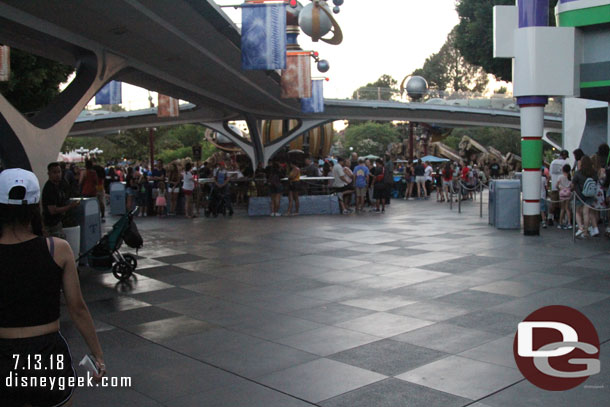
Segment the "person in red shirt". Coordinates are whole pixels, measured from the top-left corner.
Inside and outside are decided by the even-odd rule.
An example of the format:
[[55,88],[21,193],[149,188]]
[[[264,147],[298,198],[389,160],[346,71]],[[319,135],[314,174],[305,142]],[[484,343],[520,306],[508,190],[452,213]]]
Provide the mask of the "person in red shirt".
[[87,197],[97,197],[97,189],[98,179],[96,171],[93,168],[93,164],[90,160],[86,160],[85,165],[85,171],[81,171],[79,183],[81,190],[82,196]]

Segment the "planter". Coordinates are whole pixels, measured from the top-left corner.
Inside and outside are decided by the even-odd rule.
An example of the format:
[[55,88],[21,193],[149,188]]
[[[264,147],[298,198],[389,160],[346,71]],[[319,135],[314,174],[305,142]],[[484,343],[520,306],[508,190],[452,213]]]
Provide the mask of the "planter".
[[64,227],[63,230],[66,236],[66,240],[69,244],[74,254],[75,258],[79,256],[80,250],[80,243],[81,237],[80,230],[80,226],[76,226],[72,227]]

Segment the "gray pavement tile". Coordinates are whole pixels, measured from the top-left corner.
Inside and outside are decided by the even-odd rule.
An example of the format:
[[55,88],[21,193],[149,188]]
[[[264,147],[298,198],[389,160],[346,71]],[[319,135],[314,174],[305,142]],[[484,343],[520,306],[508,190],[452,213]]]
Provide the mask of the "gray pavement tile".
[[204,259],[204,257],[186,253],[181,254],[175,254],[167,256],[156,256],[152,259],[165,263],[170,264],[174,264],[192,262],[198,261]]
[[186,269],[181,268],[168,264],[168,265],[146,268],[138,271],[138,275],[139,274],[146,276],[150,278],[156,278],[160,276],[169,276],[171,275],[185,273]]
[[[566,288],[580,290],[597,292],[606,293],[610,292],[610,273],[607,273],[607,275],[602,277],[585,277],[581,279],[571,282],[562,285],[561,287]],[[609,269],[610,267],[610,263],[607,263]]]
[[362,333],[335,327],[328,326],[313,330],[291,336],[277,339],[276,342],[317,355],[326,356],[372,342],[379,340],[378,337]]
[[300,256],[292,259],[294,262],[313,266],[317,266],[334,269],[341,269],[345,270],[354,267],[362,266],[367,264],[367,262],[353,259],[354,258],[347,259],[336,257],[329,255],[325,255],[309,254],[311,255]]
[[[150,344],[148,339],[140,337],[122,329],[116,328],[117,329],[106,330],[97,332],[98,338],[102,346],[104,351],[112,351],[117,348],[125,348],[125,349],[137,347]],[[80,357],[80,354],[91,353],[81,335],[74,335],[67,338],[65,334],[62,330],[62,335],[66,337],[71,349],[72,354]]]
[[195,297],[188,299],[159,304],[159,307],[172,311],[186,315],[190,317],[223,326],[231,326],[250,321],[259,316],[260,310],[216,298],[204,297]]
[[459,263],[453,260],[448,260],[450,261],[445,261],[423,265],[421,268],[436,271],[448,273],[461,273],[473,270],[478,267],[471,264]]
[[432,388],[444,392],[473,400],[477,400],[514,383],[522,379],[521,373],[513,369],[456,356],[449,357],[439,360],[415,369],[398,376],[396,378]]
[[287,294],[271,298],[257,301],[249,302],[248,305],[277,313],[288,314],[298,310],[307,309],[314,307],[323,306],[330,303],[329,302],[309,297],[306,297],[295,294]]
[[213,258],[212,259],[208,259],[191,262],[180,263],[174,265],[180,268],[191,271],[202,272],[208,272],[216,270],[223,267],[219,261]]
[[371,290],[365,290],[336,284],[309,290],[296,292],[300,295],[328,301],[330,302],[335,301],[340,301],[357,297],[364,295],[371,294]]
[[99,319],[109,324],[120,327],[124,327],[154,321],[180,316],[179,314],[156,306],[147,306],[149,307],[144,307],[100,315]]
[[517,316],[522,319],[539,308],[550,305],[566,305],[577,309],[605,299],[610,297],[610,293],[601,293],[558,287],[560,288],[553,288],[492,307],[489,309],[496,311],[512,314]]
[[355,272],[372,275],[382,275],[393,272],[398,272],[404,270],[404,267],[390,265],[386,264],[378,263],[371,263],[365,265],[351,268],[348,270]]
[[190,407],[194,406],[217,407],[270,407],[274,406],[289,407],[311,407],[311,403],[306,402],[253,382],[245,380],[240,380],[232,385],[220,387],[213,390],[177,398],[165,403],[169,407]]
[[94,387],[80,387],[75,390],[73,399],[84,406],[119,406],[124,405],[132,407],[163,407],[163,404],[133,389],[127,388],[114,388],[109,391],[103,391],[108,389],[101,389]]
[[316,403],[384,379],[385,376],[338,362],[325,359],[319,359],[259,378],[263,384],[311,402]]
[[430,407],[434,406],[453,407],[459,407],[468,405],[471,400],[435,390],[430,388],[391,378],[389,378],[381,381],[321,402],[320,405],[324,407],[369,407],[373,406],[384,407]]
[[391,337],[393,340],[410,343],[416,345],[443,352],[455,354],[493,340],[497,339],[499,335],[474,329],[466,328],[451,324],[442,322]]
[[364,297],[343,301],[342,300],[341,304],[377,311],[386,311],[414,303],[414,301],[408,300],[403,297],[395,295],[378,294],[378,295]]
[[118,292],[124,294],[130,294],[130,295],[161,290],[173,287],[172,285],[153,279],[149,278],[142,279],[140,278],[136,279],[132,278],[128,280],[123,282],[117,283],[116,287]]
[[605,299],[603,300],[578,309],[592,322],[596,329],[601,343],[610,340],[610,314],[608,311],[610,308],[610,299]]
[[480,308],[485,308],[496,305],[505,303],[515,298],[510,296],[471,290],[473,289],[469,289],[437,298],[438,301],[460,305],[470,305],[477,306]]
[[199,362],[195,364],[186,366],[182,366],[178,369],[174,366],[166,366],[136,375],[132,376],[132,386],[135,390],[163,403],[178,397],[213,389],[220,386],[226,386],[239,381],[239,378],[229,373],[224,371]]
[[104,314],[122,311],[149,306],[149,303],[125,296],[117,296],[101,300],[88,302],[87,305],[90,312],[93,317]]
[[363,273],[358,273],[350,271],[336,270],[330,271],[318,274],[311,278],[330,284],[345,284],[360,280],[366,278],[371,276]]
[[467,314],[455,317],[444,322],[467,328],[476,329],[500,335],[507,335],[516,332],[517,326],[522,320],[516,316],[511,314],[488,310],[479,310]]
[[148,322],[136,325],[131,325],[124,328],[137,335],[155,342],[160,340],[178,336],[190,335],[212,329],[214,326],[206,322],[183,316],[170,318]]
[[522,297],[546,289],[547,287],[529,283],[525,283],[513,281],[497,281],[470,288],[474,290],[491,293],[507,295],[517,297]]
[[266,341],[258,343],[250,344],[240,348],[226,351],[213,353],[203,356],[202,360],[212,365],[240,375],[249,378],[255,378],[294,366],[308,362],[319,358],[319,356],[289,347]]
[[347,321],[336,324],[339,327],[365,333],[383,338],[385,338],[433,324],[433,322],[400,315],[382,312],[377,313]]
[[421,300],[426,299],[430,299],[438,297],[442,297],[452,293],[456,293],[471,287],[479,285],[482,283],[482,279],[471,277],[458,276],[443,277],[408,286],[403,287],[389,291],[387,293],[405,296],[410,299],[417,299]]
[[398,279],[403,281],[409,284],[416,284],[422,282],[438,279],[442,277],[451,276],[448,273],[432,271],[419,268],[406,268],[400,271],[391,272],[383,275],[386,277]]
[[393,376],[442,358],[449,355],[446,353],[410,344],[389,339],[385,339],[354,348],[328,356],[328,358],[334,360],[351,365],[389,376]]
[[513,349],[514,335],[509,335],[473,348],[458,354],[461,356],[480,361],[499,365],[515,369],[517,369]]
[[216,278],[211,275],[201,272],[194,272],[181,269],[183,272],[179,274],[161,275],[154,277],[154,279],[175,286],[181,286],[197,284],[213,280]]
[[128,348],[115,348],[110,352],[105,352],[104,355],[109,374],[116,376],[126,376],[133,377],[159,369],[171,367],[175,368],[190,368],[201,363],[158,345],[150,342],[144,345]]
[[461,306],[453,305],[449,307],[447,304],[434,300],[429,300],[427,301],[422,301],[389,311],[394,314],[403,315],[431,321],[442,321],[469,313],[477,307],[467,306]]
[[184,335],[167,338],[160,338],[157,342],[170,349],[189,356],[193,358],[202,360],[207,355],[236,349],[245,348],[254,344],[261,343],[263,339],[218,327],[202,331],[193,335]]
[[303,332],[320,328],[324,325],[315,322],[287,315],[275,314],[270,314],[270,318],[263,320],[259,318],[253,319],[233,326],[232,329],[245,334],[266,339],[273,340],[294,335]]
[[374,311],[337,303],[327,303],[327,304],[315,307],[297,310],[290,313],[290,315],[320,323],[330,325],[372,314]]
[[134,299],[148,303],[154,305],[166,302],[174,301],[193,297],[198,294],[192,291],[177,287],[170,288],[136,294],[132,295]]
[[521,273],[507,279],[507,281],[514,281],[526,284],[535,284],[539,286],[550,287],[555,287],[564,285],[575,281],[579,279],[579,277],[562,275],[555,273],[528,272],[526,273]]
[[282,281],[268,285],[267,288],[271,290],[276,290],[282,292],[294,292],[311,290],[319,288],[328,286],[328,284],[312,278],[307,278],[298,277],[288,280]]

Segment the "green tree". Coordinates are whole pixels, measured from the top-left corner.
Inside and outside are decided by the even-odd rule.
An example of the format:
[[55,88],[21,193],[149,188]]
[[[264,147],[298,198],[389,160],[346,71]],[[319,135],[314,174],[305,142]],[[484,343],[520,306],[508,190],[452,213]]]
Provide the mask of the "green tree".
[[74,71],[73,67],[64,65],[47,59],[30,54],[15,48],[11,48],[10,53],[11,73],[9,81],[0,83],[0,91],[15,108],[23,113],[37,112],[49,104],[60,92],[59,85],[67,80],[70,74]]
[[352,98],[354,99],[375,100],[390,100],[394,95],[398,94],[398,90],[396,88],[397,81],[389,75],[384,74],[376,81],[361,87],[354,91]]
[[424,77],[428,82],[431,88],[435,88],[441,91],[451,90],[456,92],[461,91],[475,92],[479,93],[484,91],[488,83],[487,73],[481,67],[473,65],[467,62],[460,51],[456,47],[456,26],[448,35],[445,43],[438,52],[427,58],[422,68],[413,72],[413,75],[418,75]]
[[396,127],[389,123],[366,122],[366,123],[355,125],[350,125],[345,131],[343,146],[347,152],[351,146],[359,155],[365,155],[372,154],[382,156],[387,150],[388,144],[400,141],[400,133]]
[[[460,20],[456,35],[456,47],[470,64],[481,66],[485,71],[494,75],[499,79],[507,81],[512,81],[512,71],[510,59],[499,59],[493,58],[493,5],[515,5],[515,0],[456,0],[456,7]],[[549,6],[549,17],[550,25],[554,25],[554,10],[557,0],[550,0]]]

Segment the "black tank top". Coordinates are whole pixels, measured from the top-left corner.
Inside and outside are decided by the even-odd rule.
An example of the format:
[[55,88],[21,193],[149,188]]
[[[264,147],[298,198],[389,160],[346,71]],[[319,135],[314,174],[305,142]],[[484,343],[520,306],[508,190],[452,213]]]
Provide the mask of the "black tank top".
[[23,327],[41,325],[58,320],[60,313],[60,292],[63,270],[54,261],[49,251],[45,237],[38,237],[21,243],[8,245],[0,244],[0,327]]

